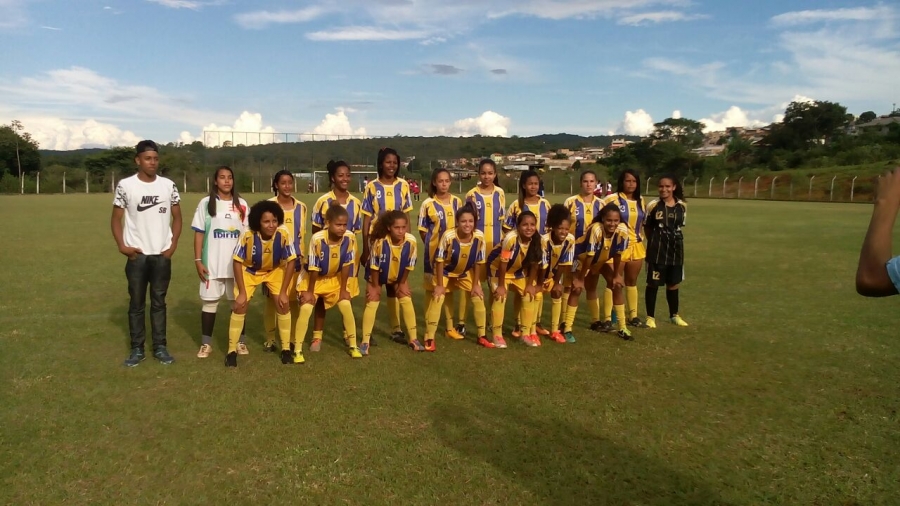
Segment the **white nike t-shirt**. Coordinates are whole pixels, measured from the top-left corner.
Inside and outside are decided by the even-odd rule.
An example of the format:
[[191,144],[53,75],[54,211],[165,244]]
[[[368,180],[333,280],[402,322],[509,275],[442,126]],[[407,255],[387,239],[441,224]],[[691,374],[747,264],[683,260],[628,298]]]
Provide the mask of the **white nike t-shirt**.
[[113,206],[125,209],[124,231],[123,239],[126,246],[138,248],[146,255],[157,255],[170,248],[172,243],[171,216],[171,207],[180,203],[180,196],[174,182],[158,175],[153,182],[143,182],[134,175],[120,181],[117,186]]

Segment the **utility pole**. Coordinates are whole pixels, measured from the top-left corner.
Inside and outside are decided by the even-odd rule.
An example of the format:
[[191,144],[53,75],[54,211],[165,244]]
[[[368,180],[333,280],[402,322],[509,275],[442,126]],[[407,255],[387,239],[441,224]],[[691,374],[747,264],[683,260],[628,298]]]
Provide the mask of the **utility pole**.
[[18,132],[23,130],[24,128],[21,122],[17,120],[13,120],[10,125],[14,133],[16,145],[16,154],[18,170],[18,175],[20,182],[20,193],[24,193],[24,182],[22,176],[22,172],[20,160],[19,148],[19,144],[18,142],[19,136]]

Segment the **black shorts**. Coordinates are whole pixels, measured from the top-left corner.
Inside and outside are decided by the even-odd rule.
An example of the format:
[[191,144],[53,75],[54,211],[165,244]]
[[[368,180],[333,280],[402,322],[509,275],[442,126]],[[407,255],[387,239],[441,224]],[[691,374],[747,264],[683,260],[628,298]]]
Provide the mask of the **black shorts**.
[[672,286],[680,284],[684,279],[684,269],[683,265],[668,265],[647,263],[647,284],[650,286]]

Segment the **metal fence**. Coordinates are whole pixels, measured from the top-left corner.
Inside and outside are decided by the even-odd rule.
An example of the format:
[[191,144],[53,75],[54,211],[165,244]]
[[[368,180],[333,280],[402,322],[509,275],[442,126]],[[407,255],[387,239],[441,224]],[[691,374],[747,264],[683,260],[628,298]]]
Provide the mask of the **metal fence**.
[[[700,198],[719,198],[846,202],[870,202],[874,199],[877,177],[868,177],[841,175],[814,175],[807,178],[788,175],[750,177],[746,176],[733,177],[685,178],[681,181],[685,195]],[[654,178],[647,178],[645,186],[645,195],[651,195],[651,183]]]

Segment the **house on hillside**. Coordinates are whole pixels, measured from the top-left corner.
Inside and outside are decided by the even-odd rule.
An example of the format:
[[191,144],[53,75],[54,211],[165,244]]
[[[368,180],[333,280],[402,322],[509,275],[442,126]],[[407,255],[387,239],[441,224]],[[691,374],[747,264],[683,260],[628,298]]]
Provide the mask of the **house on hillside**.
[[490,159],[496,163],[494,164],[500,164],[504,161],[504,157],[502,153],[493,153],[490,155]]
[[855,125],[856,131],[851,133],[855,134],[862,132],[876,132],[885,135],[889,132],[891,124],[900,124],[900,116],[883,116],[866,123]]

